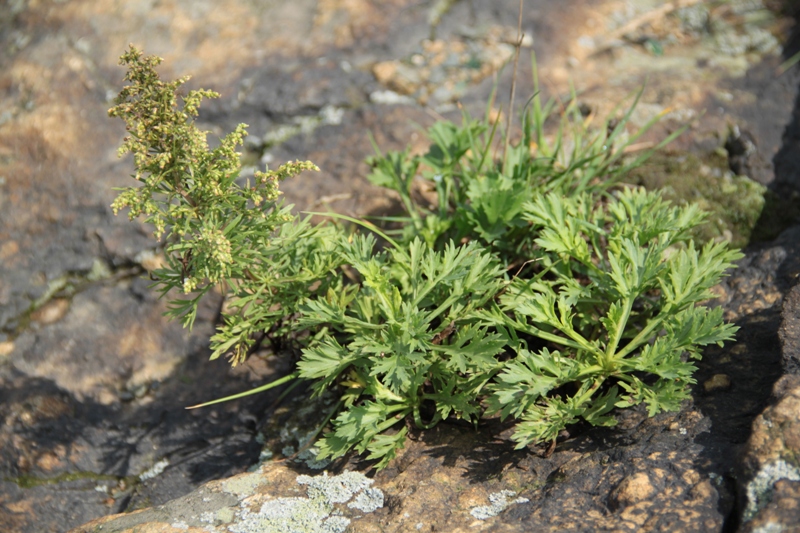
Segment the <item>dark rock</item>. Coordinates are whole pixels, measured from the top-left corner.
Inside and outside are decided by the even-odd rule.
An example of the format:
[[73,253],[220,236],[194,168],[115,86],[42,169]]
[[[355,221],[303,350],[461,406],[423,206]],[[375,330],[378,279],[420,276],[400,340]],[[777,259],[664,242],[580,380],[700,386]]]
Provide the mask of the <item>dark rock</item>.
[[741,131],[737,125],[732,129],[724,146],[728,153],[730,169],[737,175],[753,176],[754,174],[750,161],[759,152],[753,135],[746,131]]
[[783,308],[782,321],[779,333],[782,346],[783,362],[786,372],[792,374],[800,374],[800,283],[789,292],[784,303]]
[[[248,388],[247,380],[230,379],[214,384],[227,365],[223,360],[217,365],[204,361],[177,369],[179,378],[169,378],[155,391],[140,399],[133,397],[129,403],[103,405],[85,397],[80,401],[50,380],[22,375],[1,382],[0,471],[6,511],[0,512],[0,525],[5,520],[15,525],[6,531],[37,533],[41,531],[64,531],[97,516],[164,503],[212,479],[224,478],[243,471],[257,460],[261,450],[253,425],[247,422],[247,417],[260,417],[275,395],[263,395],[203,412],[183,410],[184,406],[203,400],[226,395]],[[40,517],[46,517],[58,526],[49,527]],[[206,384],[201,392],[197,390],[198,382]],[[205,359],[205,352],[194,355]]]

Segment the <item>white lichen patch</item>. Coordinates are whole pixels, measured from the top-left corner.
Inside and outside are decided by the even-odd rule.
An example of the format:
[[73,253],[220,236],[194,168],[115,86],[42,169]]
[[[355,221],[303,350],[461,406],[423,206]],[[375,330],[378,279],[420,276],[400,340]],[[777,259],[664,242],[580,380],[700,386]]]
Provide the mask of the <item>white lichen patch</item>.
[[264,503],[259,512],[255,513],[246,510],[241,513],[240,520],[235,524],[228,527],[232,533],[289,533],[296,532],[331,533],[345,531],[326,523],[326,519],[330,517],[333,507],[321,501],[304,498],[278,498]]
[[350,519],[342,515],[335,505],[349,502],[356,497],[348,506],[366,513],[373,512],[383,506],[384,496],[380,489],[369,488],[373,481],[356,472],[345,472],[336,476],[329,476],[326,471],[322,476],[312,476],[302,475],[297,477],[298,484],[307,486],[307,497],[278,498],[265,502],[257,513],[246,509],[241,511],[237,523],[229,526],[230,533],[343,533],[350,523]]
[[312,476],[302,475],[297,477],[297,484],[308,485],[308,496],[312,499],[323,499],[331,503],[344,503],[348,501],[357,493],[371,485],[374,481],[356,472],[345,472],[337,476],[329,477],[325,471],[322,476]]
[[384,501],[384,494],[380,489],[370,488],[366,488],[356,496],[355,500],[349,503],[347,507],[356,509],[366,513],[370,513],[378,509],[383,507]]
[[140,481],[143,481],[154,478],[163,472],[169,464],[169,462],[166,458],[157,462],[149,469],[142,473],[139,477]]
[[497,515],[513,504],[518,504],[528,502],[528,498],[521,497],[511,500],[516,496],[516,492],[509,490],[505,490],[495,493],[489,495],[490,506],[478,506],[473,508],[470,513],[473,517],[479,520],[484,520]]
[[775,483],[783,478],[792,481],[800,481],[800,468],[783,460],[779,460],[764,466],[747,486],[747,506],[744,513],[744,520],[749,521],[766,505],[771,501]]
[[773,522],[769,522],[760,527],[756,528],[751,531],[754,533],[785,533],[786,529],[784,525],[777,523]]

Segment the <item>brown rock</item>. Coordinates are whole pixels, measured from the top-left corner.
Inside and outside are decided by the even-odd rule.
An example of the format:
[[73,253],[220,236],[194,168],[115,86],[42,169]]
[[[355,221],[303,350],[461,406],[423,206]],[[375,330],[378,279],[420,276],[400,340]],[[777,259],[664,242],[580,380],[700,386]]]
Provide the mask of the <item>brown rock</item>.
[[373,74],[378,82],[384,85],[389,85],[396,73],[398,63],[394,61],[383,61],[375,64],[372,69]]
[[749,533],[775,531],[779,531],[783,533],[800,533],[800,481],[791,481],[783,479],[775,482],[770,500],[751,521],[747,522],[742,529],[742,533]]
[[782,322],[779,332],[782,348],[783,361],[786,369],[791,373],[796,373],[800,372],[800,285],[796,285],[788,294],[784,302],[782,314]]
[[655,488],[651,482],[649,476],[643,472],[639,472],[625,478],[614,491],[611,496],[613,504],[618,508],[624,508],[650,498],[655,493]]
[[728,390],[731,386],[731,381],[729,376],[725,374],[714,374],[711,378],[707,380],[703,383],[704,389],[707,393],[709,393],[721,390]]
[[54,323],[62,319],[67,312],[70,304],[68,299],[62,298],[57,298],[48,302],[43,306],[31,314],[31,319],[44,325]]
[[7,261],[19,252],[19,244],[15,241],[11,240],[5,242],[0,245],[0,260]]
[[774,389],[778,401],[757,417],[753,424],[753,431],[744,452],[741,493],[746,497],[744,512],[745,531],[757,531],[759,524],[782,528],[795,527],[800,523],[800,514],[796,512],[800,507],[800,464],[797,457],[800,450],[800,375],[787,375],[778,382]]
[[1,359],[11,354],[14,350],[14,343],[10,341],[4,341],[0,343],[0,359]]

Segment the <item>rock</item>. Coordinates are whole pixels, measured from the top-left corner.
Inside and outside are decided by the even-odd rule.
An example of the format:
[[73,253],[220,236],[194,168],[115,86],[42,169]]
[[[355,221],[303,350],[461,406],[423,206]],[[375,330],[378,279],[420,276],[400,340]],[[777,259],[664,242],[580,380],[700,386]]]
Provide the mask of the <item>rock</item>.
[[9,341],[0,342],[0,360],[6,357],[11,354],[14,350],[14,343]]
[[[722,347],[710,346],[706,348],[695,377],[701,385],[721,374],[727,375],[733,385],[726,389],[717,389],[710,393],[705,393],[705,385],[699,387],[700,397],[695,400],[702,403],[702,411],[709,418],[713,428],[711,434],[699,439],[711,449],[707,452],[719,466],[714,471],[724,476],[735,466],[735,447],[744,444],[751,430],[752,420],[770,404],[772,387],[784,373],[780,343],[777,334],[781,324],[781,311],[785,296],[796,282],[792,272],[800,266],[800,227],[794,227],[784,232],[776,242],[751,247],[728,277],[714,291],[720,296],[713,302],[723,308],[726,319],[740,327],[735,342]],[[717,447],[722,437],[734,447],[722,449]]]
[[325,473],[316,476],[300,475],[282,465],[275,464],[259,468],[255,472],[243,474],[221,481],[211,482],[191,494],[157,507],[132,513],[107,516],[71,530],[71,533],[139,533],[181,531],[200,533],[300,532],[317,533],[343,533],[348,527],[384,507],[384,494],[380,489],[371,487],[374,482],[360,473],[347,471],[332,477]]
[[[611,502],[615,509],[624,508],[629,506],[651,498],[657,489],[653,485],[648,474],[643,472],[639,472],[625,478],[614,490],[611,495]],[[658,477],[663,477],[663,472],[653,472]]]
[[32,313],[30,319],[44,325],[55,323],[63,318],[69,308],[70,303],[68,299],[62,298],[57,298],[50,301],[43,306]]
[[[308,475],[304,469],[284,463],[264,463],[255,472],[208,484],[189,495],[161,506],[131,514],[106,517],[76,529],[72,533],[152,531],[167,525],[198,528],[197,532],[238,533],[244,531],[321,531],[332,517],[350,520],[350,531],[466,531],[476,527],[488,531],[530,531],[530,524],[539,524],[537,531],[593,530],[598,531],[645,528],[662,531],[719,531],[723,520],[717,508],[718,493],[711,480],[693,466],[699,448],[676,433],[661,430],[666,420],[647,420],[625,433],[632,439],[629,445],[602,444],[604,435],[591,433],[566,444],[549,458],[513,449],[512,443],[497,443],[488,430],[477,433],[469,427],[443,424],[409,442],[396,461],[370,479],[360,475],[369,469],[355,457],[332,466],[333,473]],[[363,487],[364,498],[355,497],[346,507],[318,501],[310,488],[330,486],[335,479],[345,492],[339,499],[343,504],[356,479],[355,484]],[[299,523],[301,512],[315,519],[303,525],[308,529],[291,529]],[[299,483],[309,486],[307,500]],[[207,501],[200,509],[192,502]],[[283,505],[285,511],[279,515],[276,506]],[[352,509],[363,511],[354,516]]]
[[800,374],[800,284],[792,288],[785,300],[783,308],[782,321],[779,333],[782,346],[783,362],[786,372],[790,374]]
[[800,461],[797,456],[800,449],[800,375],[786,375],[774,386],[775,403],[756,418],[753,424],[753,432],[745,448],[740,479],[743,511],[742,518],[744,525],[743,531],[750,532],[772,530],[785,531],[800,524]]
[[[146,227],[110,213],[114,187],[130,185],[131,161],[115,157],[124,129],[106,113],[124,75],[115,62],[130,41],[164,57],[163,76],[194,75],[191,86],[217,90],[224,96],[202,109],[202,126],[217,136],[241,122],[249,123],[255,162],[277,164],[292,159],[313,159],[324,171],[285,183],[286,199],[301,209],[336,202],[335,210],[356,214],[385,214],[397,206],[365,181],[370,131],[382,150],[427,150],[415,124],[429,126],[438,111],[459,122],[459,111],[423,109],[413,98],[447,104],[455,97],[475,116],[482,116],[495,81],[498,85],[498,114],[512,76],[508,67],[494,79],[515,35],[517,1],[452,2],[439,19],[436,40],[429,40],[428,11],[412,0],[261,2],[234,0],[221,5],[185,0],[98,2],[14,2],[0,25],[0,313],[0,530],[24,533],[60,532],[104,515],[127,512],[111,520],[122,527],[141,519],[138,531],[203,531],[209,524],[188,519],[186,505],[217,507],[219,524],[237,518],[242,528],[267,526],[276,517],[255,504],[245,516],[238,491],[217,480],[209,492],[192,492],[212,480],[237,475],[274,452],[261,447],[278,439],[287,422],[269,407],[280,391],[201,411],[184,411],[183,406],[241,391],[289,372],[292,361],[260,353],[233,372],[222,361],[208,362],[207,340],[217,318],[219,300],[207,301],[191,335],[159,316],[164,309],[138,274],[162,261]],[[736,449],[746,440],[752,419],[767,405],[770,387],[783,371],[776,332],[797,255],[798,233],[751,251],[720,293],[728,317],[742,327],[738,344],[708,350],[697,373],[699,384],[725,373],[736,386],[703,394],[701,386],[681,412],[648,419],[642,411],[619,414],[619,429],[574,427],[548,459],[537,449],[514,451],[498,421],[487,421],[477,430],[453,422],[414,436],[403,455],[349,501],[332,504],[342,515],[328,514],[330,530],[350,519],[353,531],[519,530],[628,529],[720,531],[735,511],[732,475]],[[770,184],[772,154],[782,146],[774,171],[786,186],[777,193],[790,206],[796,199],[797,126],[787,127],[799,81],[794,72],[773,76],[778,60],[755,53],[721,60],[707,47],[707,23],[694,24],[658,58],[631,42],[590,58],[579,47],[578,36],[600,44],[611,19],[622,25],[631,15],[612,2],[532,0],[522,19],[526,37],[534,36],[545,96],[569,93],[569,78],[599,116],[619,103],[621,95],[650,79],[641,101],[652,109],[675,109],[655,136],[691,121],[691,129],[676,145],[713,151],[730,123],[752,132],[758,153],[743,162],[759,183]],[[269,478],[251,498],[295,498],[290,505],[323,514],[328,505],[308,504],[310,484],[297,484],[305,463],[263,465],[258,475]],[[772,483],[773,498],[749,524],[767,524],[791,513],[795,482],[788,478]],[[394,77],[372,75],[372,66],[386,62],[396,66],[419,92],[409,99],[383,89]],[[330,480],[346,470],[372,475],[367,464],[354,458],[331,465]],[[534,91],[524,54],[517,89],[519,107]],[[790,303],[784,305],[782,342],[788,354],[793,343]],[[740,203],[755,208],[747,181],[722,181],[724,188],[735,184]],[[760,38],[751,20],[725,20],[724,24]],[[678,17],[664,17],[651,29],[666,37]],[[768,205],[764,214],[778,213],[790,220],[792,211]]]
[[792,533],[799,531],[798,525],[800,521],[800,481],[781,478],[774,483],[771,488],[769,501],[760,509],[755,517],[742,528],[742,533],[751,533],[777,531]]
[[741,131],[738,126],[734,126],[731,131],[726,141],[724,146],[728,154],[730,169],[737,175],[743,175],[752,176],[753,172],[749,167],[749,160],[759,152],[753,136],[749,131]]
[[[231,379],[207,389],[214,381],[213,374],[225,373],[226,363],[221,361],[219,367],[204,361],[197,369],[185,368],[179,373],[185,381],[170,379],[149,395],[122,405],[117,401],[104,405],[89,398],[79,401],[49,380],[21,375],[0,381],[0,468],[3,478],[0,484],[6,510],[0,512],[0,528],[4,531],[64,531],[99,516],[164,503],[192,490],[206,481],[239,473],[257,461],[260,451],[252,421],[276,397],[270,396],[201,413],[182,409],[185,405],[243,390],[248,383]],[[205,383],[206,392],[197,395],[197,383]]]
[[[144,304],[131,287],[118,286],[112,287],[93,286],[70,299],[56,299],[32,315],[43,327],[23,333],[15,342],[16,349],[11,355],[14,367],[25,374],[51,380],[64,390],[74,394],[78,399],[92,398],[98,401],[112,397],[123,383],[131,381],[138,385],[169,376],[184,358],[187,345],[205,343],[204,337],[212,330],[201,323],[193,338],[177,323],[163,328],[161,319],[166,306],[151,294],[147,298],[149,306]],[[133,285],[143,289],[146,282],[137,279]],[[211,309],[207,309],[207,317],[212,317]]]
[[728,390],[731,386],[731,381],[729,376],[725,374],[714,374],[710,379],[706,380],[703,384],[704,390],[708,393],[720,390]]

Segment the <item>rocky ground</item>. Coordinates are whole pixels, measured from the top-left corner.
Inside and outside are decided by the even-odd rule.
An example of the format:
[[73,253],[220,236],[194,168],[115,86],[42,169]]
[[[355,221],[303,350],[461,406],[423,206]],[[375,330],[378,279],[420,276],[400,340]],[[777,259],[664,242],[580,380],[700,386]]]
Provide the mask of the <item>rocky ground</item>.
[[[0,6],[0,507],[0,530],[16,532],[113,531],[280,531],[280,520],[306,531],[392,531],[800,531],[800,354],[800,228],[794,225],[800,204],[800,69],[778,70],[799,47],[790,3],[628,0],[526,0],[524,13],[525,53],[535,49],[546,94],[567,95],[571,79],[588,109],[600,117],[646,81],[635,125],[663,113],[664,119],[643,142],[651,142],[686,123],[690,130],[630,181],[666,188],[676,201],[691,197],[713,212],[706,238],[729,238],[748,247],[738,269],[718,288],[727,318],[741,327],[737,342],[705,353],[692,401],[679,412],[648,419],[640,410],[622,414],[614,430],[576,427],[548,458],[538,449],[514,451],[503,426],[492,421],[475,430],[449,422],[415,435],[402,456],[377,475],[355,457],[329,465],[327,478],[306,461],[287,461],[308,434],[308,418],[321,410],[298,397],[277,407],[270,393],[204,410],[184,411],[183,406],[243,390],[286,373],[292,361],[265,351],[233,371],[222,361],[208,362],[207,340],[218,317],[219,298],[209,298],[191,333],[162,319],[164,307],[142,277],[159,259],[147,228],[111,215],[112,188],[128,184],[132,161],[115,156],[124,128],[105,114],[124,74],[115,62],[130,42],[165,58],[163,76],[195,75],[191,84],[223,93],[200,116],[206,128],[220,135],[242,121],[250,125],[247,160],[259,164],[311,158],[323,171],[285,183],[286,196],[300,208],[327,206],[358,215],[384,211],[393,205],[365,180],[370,131],[382,149],[424,148],[417,126],[459,114],[454,102],[480,113],[495,82],[507,92],[511,70],[497,71],[511,55],[517,20],[517,1],[440,0],[159,1],[15,0]],[[521,61],[519,95],[532,93],[530,62]]]

